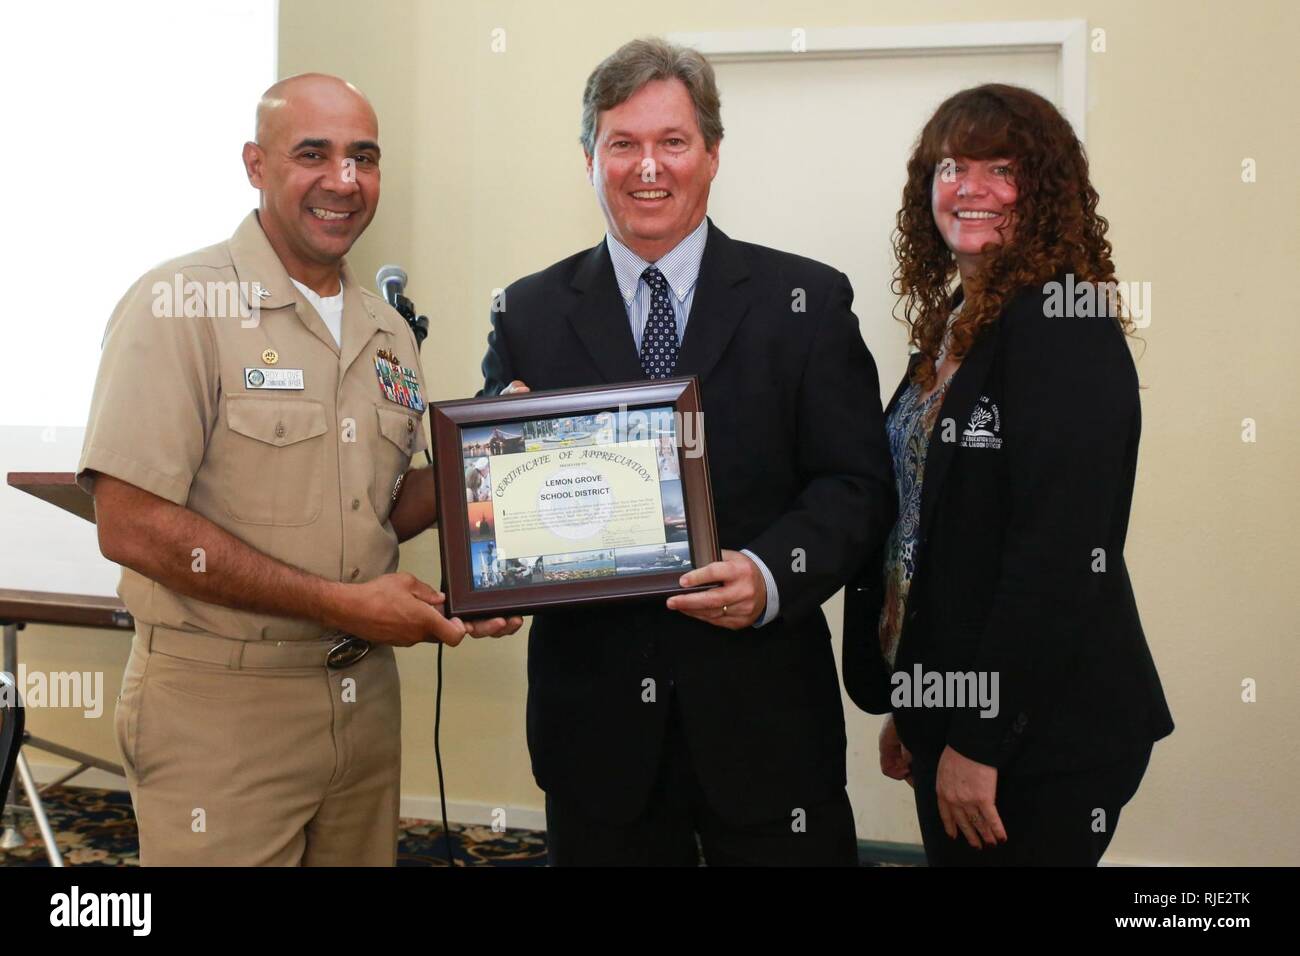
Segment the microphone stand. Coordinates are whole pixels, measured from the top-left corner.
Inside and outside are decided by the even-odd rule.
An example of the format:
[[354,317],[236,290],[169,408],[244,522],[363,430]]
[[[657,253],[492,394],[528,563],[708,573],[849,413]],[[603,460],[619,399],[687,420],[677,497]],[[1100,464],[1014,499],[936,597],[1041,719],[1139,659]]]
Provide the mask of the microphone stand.
[[[439,642],[437,652],[437,672],[435,698],[435,759],[439,788],[441,819],[446,847],[447,866],[455,868],[454,855],[447,815],[444,775],[440,745],[440,732],[443,677],[443,654],[445,645]],[[427,316],[419,315],[412,300],[398,292],[391,303],[412,330],[416,340],[418,353],[427,337],[429,329],[429,320]],[[432,436],[430,432],[430,443],[425,452],[427,462],[432,468],[433,462],[431,454]],[[440,588],[445,594],[446,586],[444,569]],[[437,495],[436,472],[434,468],[435,488],[435,500]]]
[[401,293],[397,293],[394,297],[393,306],[412,329],[417,343],[417,350],[421,347],[428,334],[429,326],[428,316],[418,315],[413,301]]

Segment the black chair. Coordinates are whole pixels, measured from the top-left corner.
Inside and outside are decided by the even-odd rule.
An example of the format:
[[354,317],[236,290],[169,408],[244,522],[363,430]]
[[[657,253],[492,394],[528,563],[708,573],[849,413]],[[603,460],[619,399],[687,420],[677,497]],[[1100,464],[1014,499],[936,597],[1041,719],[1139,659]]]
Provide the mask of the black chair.
[[23,742],[25,721],[24,710],[12,677],[8,673],[0,672],[0,814],[4,811],[20,748]]

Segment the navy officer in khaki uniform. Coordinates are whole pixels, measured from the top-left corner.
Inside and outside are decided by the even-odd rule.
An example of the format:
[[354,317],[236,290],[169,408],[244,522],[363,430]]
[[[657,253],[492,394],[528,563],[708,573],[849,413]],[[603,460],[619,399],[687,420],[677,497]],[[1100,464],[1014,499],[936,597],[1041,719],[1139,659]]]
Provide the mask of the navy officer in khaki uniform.
[[343,258],[374,217],[380,193],[378,122],[365,96],[339,78],[308,73],[269,88],[258,107],[256,141],[243,146],[245,171],[262,198],[231,239],[159,266],[134,283],[109,320],[77,480],[94,495],[101,550],[123,568],[119,593],[138,623],[115,718],[147,865],[391,865],[395,862],[400,778],[400,697],[393,647],[514,632],[519,618],[464,622],[441,614],[442,595],[410,574],[397,574],[398,543],[429,527],[437,516],[431,469],[408,470],[413,455],[427,447],[422,419],[427,395],[413,333],[397,313],[358,281]]

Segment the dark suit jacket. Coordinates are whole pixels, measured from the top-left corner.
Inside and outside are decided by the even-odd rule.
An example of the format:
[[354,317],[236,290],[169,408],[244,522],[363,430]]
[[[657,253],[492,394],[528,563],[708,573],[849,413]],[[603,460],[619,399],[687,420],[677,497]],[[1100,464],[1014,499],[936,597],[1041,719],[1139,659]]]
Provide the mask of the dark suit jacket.
[[[845,785],[845,736],[840,693],[828,628],[820,608],[887,533],[885,514],[893,492],[875,365],[860,336],[847,277],[819,262],[730,239],[711,224],[676,374],[699,377],[720,546],[756,553],[772,572],[779,592],[780,616],[763,628],[729,632],[666,609],[662,600],[536,614],[529,647],[528,739],[535,779],[546,792],[578,803],[591,815],[617,823],[631,820],[646,807],[658,768],[668,711],[675,696],[697,776],[714,811],[739,824],[774,819],[836,795]],[[512,284],[505,291],[505,310],[492,314],[483,393],[495,394],[516,378],[538,391],[644,379],[606,244],[602,243]],[[642,681],[656,680],[657,703],[642,702]],[[793,311],[801,289],[807,310]]]
[[[1142,629],[1124,556],[1141,424],[1136,371],[1123,334],[1110,318],[1050,317],[1041,288],[1028,288],[1012,298],[997,322],[979,336],[949,385],[930,440],[923,480],[918,552],[894,672],[997,672],[1000,710],[994,718],[981,717],[978,708],[893,707],[900,737],[912,752],[934,760],[947,744],[974,760],[1020,774],[1081,769],[1129,757],[1172,731],[1173,724]],[[891,710],[891,677],[881,656],[877,633],[883,594],[881,564],[877,561],[847,592],[843,657],[846,688],[857,705],[874,714]],[[992,418],[981,427],[971,419],[978,407]],[[909,380],[905,375],[886,411],[891,411]]]

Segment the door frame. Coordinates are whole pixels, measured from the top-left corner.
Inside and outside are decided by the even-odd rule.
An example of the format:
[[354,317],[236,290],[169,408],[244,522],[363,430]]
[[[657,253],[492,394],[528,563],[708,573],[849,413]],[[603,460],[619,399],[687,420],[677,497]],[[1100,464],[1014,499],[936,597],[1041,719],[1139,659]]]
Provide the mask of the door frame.
[[921,55],[959,55],[977,53],[1055,52],[1058,56],[1059,108],[1073,126],[1080,141],[1086,143],[1087,74],[1087,22],[1081,19],[959,23],[902,26],[768,29],[670,33],[670,42],[695,48],[714,62],[783,61],[797,58],[834,59]]

